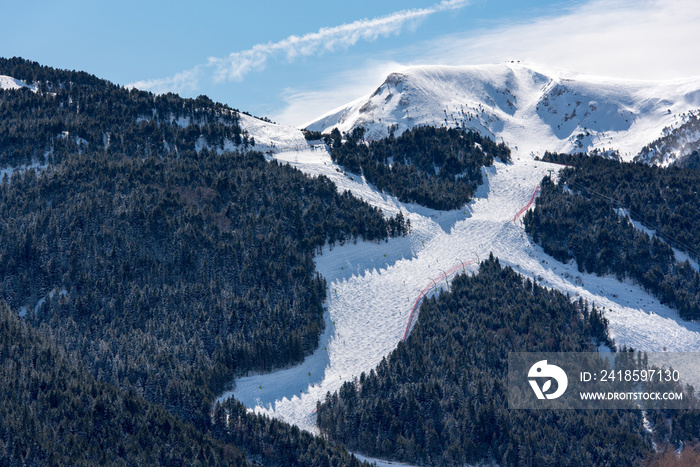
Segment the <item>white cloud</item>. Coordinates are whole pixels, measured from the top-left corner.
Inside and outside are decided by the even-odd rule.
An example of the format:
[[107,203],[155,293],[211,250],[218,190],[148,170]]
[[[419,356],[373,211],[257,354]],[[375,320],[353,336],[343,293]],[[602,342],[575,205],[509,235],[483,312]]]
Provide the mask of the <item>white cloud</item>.
[[216,68],[215,81],[233,80],[240,81],[249,72],[262,69],[269,58],[280,55],[291,61],[301,56],[319,55],[323,53],[351,47],[359,41],[373,41],[380,37],[384,37],[401,32],[409,24],[440,11],[459,9],[467,5],[468,0],[447,0],[427,8],[404,10],[373,19],[364,19],[338,26],[321,28],[318,32],[308,33],[302,36],[292,35],[281,41],[258,44],[247,50],[232,53],[224,58],[209,57],[209,65]]
[[359,41],[373,41],[378,38],[398,34],[408,26],[423,18],[442,11],[459,9],[468,5],[469,0],[444,0],[427,8],[403,10],[385,16],[369,19],[364,19],[333,27],[325,27],[316,32],[308,33],[301,36],[292,35],[280,41],[257,44],[248,50],[234,52],[225,57],[210,57],[206,63],[167,78],[140,81],[128,84],[127,87],[134,87],[160,93],[171,91],[175,92],[196,91],[205,69],[214,68],[213,78],[216,83],[227,81],[241,81],[249,72],[262,70],[269,59],[280,56],[291,62],[299,57],[317,55],[351,47]]
[[564,14],[542,18],[518,24],[506,24],[493,29],[446,37],[431,42],[410,62],[417,63],[468,64],[495,63],[511,59],[531,61],[585,73],[624,78],[653,79],[669,79],[700,74],[700,62],[695,59],[694,47],[700,40],[700,4],[695,0],[677,0],[607,1],[595,0],[572,8]]
[[135,88],[144,90],[148,90],[157,94],[161,94],[169,92],[180,93],[186,93],[190,91],[196,91],[199,87],[199,78],[201,74],[201,66],[196,66],[194,68],[180,72],[171,77],[159,79],[145,80],[138,81],[128,84],[126,88]]
[[321,54],[351,47],[361,40],[370,42],[378,38],[400,33],[406,25],[439,11],[461,8],[468,3],[463,0],[454,0],[440,3],[428,8],[421,8],[410,10],[404,10],[377,18],[360,20],[334,27],[322,28],[317,32],[308,33],[301,36],[290,36],[278,42],[269,42],[265,44],[258,44],[247,50],[232,53],[226,58],[209,58],[209,65],[216,67],[215,79],[220,82],[226,80],[240,81],[247,74],[254,70],[259,70],[263,68],[269,58],[279,55],[284,56],[290,62],[298,57]]

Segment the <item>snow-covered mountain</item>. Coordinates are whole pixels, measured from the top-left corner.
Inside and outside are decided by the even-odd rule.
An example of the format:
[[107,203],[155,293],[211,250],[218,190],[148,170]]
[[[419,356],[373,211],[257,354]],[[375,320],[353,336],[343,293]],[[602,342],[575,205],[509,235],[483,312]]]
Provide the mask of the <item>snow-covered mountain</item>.
[[645,146],[634,160],[652,164],[660,164],[665,165],[671,163],[681,166],[691,166],[696,167],[698,164],[698,152],[700,148],[700,112],[696,112],[691,111],[682,115],[682,121],[674,127],[667,127],[663,129],[663,133],[661,137]]
[[[417,66],[389,75],[374,93],[333,111],[305,126],[311,130],[327,132],[336,127],[342,132],[360,126],[367,128],[367,137],[373,139],[385,137],[394,127],[396,134],[418,125],[462,126],[507,144],[519,153],[539,155],[546,150],[564,152],[617,150],[623,160],[632,161],[645,146],[686,123],[689,113],[700,108],[700,77],[681,80],[652,82],[595,77],[539,66],[511,62],[495,65],[453,67],[441,66]],[[666,165],[674,160],[658,154],[656,158],[647,158],[649,162]]]

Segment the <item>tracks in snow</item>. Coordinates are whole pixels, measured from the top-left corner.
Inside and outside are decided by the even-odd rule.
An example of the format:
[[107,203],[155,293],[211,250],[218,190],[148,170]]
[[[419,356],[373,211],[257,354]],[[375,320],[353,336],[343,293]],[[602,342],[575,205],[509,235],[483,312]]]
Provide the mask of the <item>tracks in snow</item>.
[[444,278],[447,283],[447,278],[457,272],[461,269],[466,272],[466,266],[479,262],[477,259],[471,259],[465,263],[461,262],[457,265],[444,272],[439,276],[433,279],[420,293],[416,299],[410,312],[407,325],[402,340],[405,341],[416,323],[418,318],[417,311],[426,295],[432,290],[437,291],[438,285]]

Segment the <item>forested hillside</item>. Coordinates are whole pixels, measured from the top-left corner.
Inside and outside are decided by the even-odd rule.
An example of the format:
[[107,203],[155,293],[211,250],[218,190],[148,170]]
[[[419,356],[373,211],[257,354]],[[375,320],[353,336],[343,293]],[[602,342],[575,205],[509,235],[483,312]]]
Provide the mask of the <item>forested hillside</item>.
[[319,465],[361,465],[340,446],[302,432],[281,422],[247,414],[244,407],[233,400],[218,408],[213,418],[213,425],[203,432],[170,413],[161,405],[150,403],[131,389],[122,389],[95,379],[77,352],[70,352],[47,336],[42,336],[13,312],[4,302],[0,302],[0,391],[4,396],[0,402],[0,466],[88,465],[162,465],[185,466],[208,465],[285,465],[296,466]]
[[149,403],[133,390],[122,390],[98,380],[86,369],[75,352],[71,353],[35,331],[31,326],[19,318],[4,302],[0,302],[0,393],[0,466],[26,465],[31,466],[54,465],[133,465],[137,464],[184,465],[243,465],[247,462],[241,450],[230,444],[226,445],[184,423],[161,406]]
[[475,132],[458,129],[419,127],[406,131],[396,138],[391,133],[390,137],[366,143],[362,140],[364,131],[359,127],[349,134],[344,142],[336,128],[330,135],[333,149],[331,155],[333,160],[351,172],[361,174],[378,188],[395,196],[403,202],[416,203],[436,209],[455,209],[470,201],[474,194],[477,186],[483,182],[481,167],[492,165],[495,157],[504,162],[510,161],[510,150],[503,144],[497,144]]
[[638,163],[624,163],[600,157],[591,157],[579,154],[575,155],[546,153],[543,160],[570,165],[560,173],[560,177],[570,185],[571,190],[588,198],[606,199],[613,207],[624,209],[632,219],[640,222],[648,228],[656,231],[662,238],[673,246],[684,251],[696,259],[700,258],[700,170],[686,167],[682,168],[673,166],[665,168]]
[[37,173],[32,169],[0,186],[0,291],[15,311],[25,306],[26,319],[82,353],[101,380],[134,386],[151,401],[164,404],[186,418],[207,416],[199,410],[209,388],[220,388],[236,374],[252,369],[265,370],[297,362],[314,349],[323,326],[321,305],[325,295],[325,281],[315,274],[311,253],[323,244],[354,239],[359,235],[368,240],[386,238],[388,224],[379,213],[346,194],[340,196],[326,179],[310,180],[297,171],[265,161],[260,154],[216,154],[203,149],[198,155],[180,159],[140,158],[110,155],[76,155],[52,169]]
[[[343,192],[324,177],[311,178],[286,165],[268,161],[258,152],[223,152],[220,147],[196,146],[210,126],[236,133],[235,112],[202,98],[195,101],[165,96],[172,105],[161,112],[152,110],[157,98],[149,93],[129,92],[83,73],[63,72],[16,59],[3,61],[1,71],[38,85],[36,94],[26,88],[0,92],[0,106],[6,113],[2,164],[49,163],[37,169],[24,169],[0,181],[0,298],[49,344],[67,351],[85,377],[74,377],[75,396],[102,384],[115,389],[114,401],[130,393],[148,407],[143,424],[149,423],[148,414],[162,413],[189,426],[188,444],[205,449],[205,433],[235,440],[237,446],[263,464],[305,465],[308,455],[321,462],[351,463],[346,450],[330,443],[319,447],[297,431],[241,413],[237,429],[250,432],[248,437],[232,437],[220,429],[212,433],[211,407],[215,395],[231,383],[233,377],[251,370],[264,371],[298,362],[315,348],[324,325],[322,317],[326,283],[314,270],[313,256],[325,245],[356,241],[379,241],[408,231],[401,216],[385,219],[380,211]],[[33,371],[18,359],[7,383],[17,388],[19,401],[43,399],[53,386],[50,374],[39,388],[15,380]],[[19,403],[8,406],[7,420],[23,420],[41,432],[51,426],[39,411],[27,413]],[[37,464],[49,463],[52,444],[66,441],[60,437],[46,437],[44,451],[34,453]],[[159,463],[134,450],[114,455],[128,463]],[[119,406],[113,408],[114,436],[129,429]],[[130,133],[153,123],[157,136],[139,138]],[[54,418],[72,418],[71,405],[61,405]],[[180,133],[175,119],[197,119]],[[6,356],[14,347],[9,340],[1,342]],[[190,109],[187,113],[164,116],[176,108]],[[269,430],[281,433],[277,446]],[[161,139],[166,128],[175,131]],[[219,440],[211,448],[223,450]]]
[[451,282],[449,291],[424,301],[416,326],[406,341],[401,343],[375,371],[343,386],[339,392],[328,396],[318,408],[318,426],[331,439],[345,443],[350,448],[373,455],[427,465],[461,465],[493,460],[502,466],[534,465],[585,466],[599,465],[636,466],[652,448],[644,435],[640,411],[594,411],[510,410],[506,398],[507,356],[510,351],[593,351],[597,342],[607,342],[607,324],[600,310],[582,301],[573,302],[564,294],[544,288],[521,276],[492,257],[482,263],[478,275],[459,275]]
[[[599,158],[565,157],[552,155],[548,158],[574,163],[577,167],[565,169],[561,175],[561,181],[557,186],[546,178],[542,184],[542,191],[535,208],[524,217],[527,232],[552,256],[563,262],[575,259],[579,270],[600,275],[613,273],[621,280],[628,277],[639,283],[665,303],[676,308],[683,319],[700,319],[700,273],[687,262],[678,262],[669,243],[696,257],[700,228],[700,199],[696,193],[700,185],[700,174],[696,170],[671,168],[663,169],[636,164],[624,164]],[[631,224],[625,213],[646,225],[657,230],[662,239],[651,237]]]
[[156,95],[135,89],[129,90],[84,72],[59,70],[16,58],[8,59],[0,58],[0,75],[8,75],[37,87],[36,92],[28,88],[0,91],[0,167],[15,166],[33,163],[59,162],[74,153],[104,151],[146,157],[150,155],[178,155],[205,145],[219,150],[236,147],[246,149],[256,143],[240,125],[238,111],[201,96],[196,99],[185,99],[173,94]]
[[666,165],[670,163],[678,167],[687,167],[698,168],[698,149],[700,149],[700,121],[697,109],[682,114],[682,121],[674,127],[665,127],[661,137],[644,146],[636,157],[635,161],[658,165]]

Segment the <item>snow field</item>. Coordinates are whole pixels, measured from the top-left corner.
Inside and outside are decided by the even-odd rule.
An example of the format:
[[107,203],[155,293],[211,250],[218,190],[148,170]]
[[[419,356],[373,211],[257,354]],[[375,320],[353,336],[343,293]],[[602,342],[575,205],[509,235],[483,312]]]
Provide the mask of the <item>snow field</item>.
[[15,89],[19,89],[23,87],[29,87],[32,91],[37,92],[37,87],[28,85],[24,81],[5,75],[0,75],[0,89],[8,90]]

